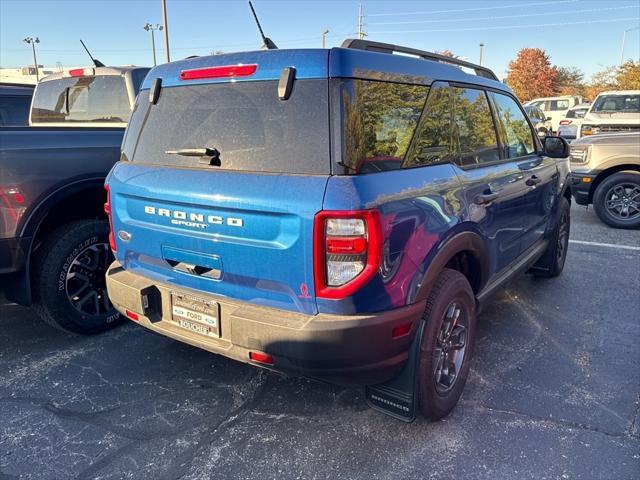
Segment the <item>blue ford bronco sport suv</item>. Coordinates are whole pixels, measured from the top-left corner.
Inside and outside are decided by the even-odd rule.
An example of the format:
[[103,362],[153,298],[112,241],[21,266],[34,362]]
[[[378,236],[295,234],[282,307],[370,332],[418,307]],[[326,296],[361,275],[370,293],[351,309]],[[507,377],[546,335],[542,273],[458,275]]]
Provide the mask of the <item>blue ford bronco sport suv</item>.
[[362,40],[347,40],[341,47],[328,50],[270,50],[194,58],[158,66],[146,77],[125,135],[122,157],[107,177],[112,246],[116,259],[107,271],[107,287],[112,302],[125,316],[156,332],[241,362],[334,382],[366,385],[369,404],[400,418],[412,421],[418,411],[432,420],[445,416],[455,405],[464,387],[473,351],[477,311],[490,294],[522,270],[549,277],[560,274],[566,257],[569,230],[568,147],[562,138],[548,137],[541,143],[515,95],[486,68],[423,51]]

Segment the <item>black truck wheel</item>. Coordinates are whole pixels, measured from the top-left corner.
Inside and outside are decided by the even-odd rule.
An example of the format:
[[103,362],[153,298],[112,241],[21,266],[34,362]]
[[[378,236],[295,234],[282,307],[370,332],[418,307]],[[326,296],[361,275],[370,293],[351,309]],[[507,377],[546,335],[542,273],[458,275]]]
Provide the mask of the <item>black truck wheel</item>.
[[549,240],[549,244],[545,252],[542,256],[530,270],[536,277],[547,278],[551,278],[559,276],[562,272],[565,264],[568,251],[570,228],[570,206],[569,202],[566,198],[562,197],[560,201],[558,216],[558,221]]
[[455,407],[463,391],[469,371],[474,344],[476,322],[475,299],[471,286],[464,275],[457,271],[445,268],[437,279],[429,295],[423,319],[426,323],[421,346],[418,370],[418,405],[423,416],[432,420],[443,418]]
[[52,232],[39,246],[34,253],[32,275],[33,306],[37,313],[47,324],[66,331],[83,334],[94,334],[110,329],[122,321],[121,317],[108,299],[105,280],[106,269],[113,260],[113,256],[108,244],[109,227],[107,222],[98,220],[87,220],[69,223]]
[[608,177],[599,184],[594,194],[593,201],[594,209],[601,221],[614,228],[623,228],[630,229],[640,227],[640,172],[625,171],[616,173]]

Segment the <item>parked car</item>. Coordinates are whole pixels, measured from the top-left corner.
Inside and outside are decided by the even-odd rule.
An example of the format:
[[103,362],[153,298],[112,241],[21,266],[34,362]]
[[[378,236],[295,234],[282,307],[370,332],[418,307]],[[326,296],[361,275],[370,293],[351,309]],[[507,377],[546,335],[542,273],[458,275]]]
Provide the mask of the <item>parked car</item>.
[[593,204],[595,212],[604,223],[616,228],[640,228],[640,131],[630,133],[600,134],[594,136],[584,137],[571,143],[571,168],[572,190],[576,203],[587,206]]
[[0,127],[5,126],[23,126],[28,125],[29,110],[34,88],[30,85],[23,85],[4,83],[0,83]]
[[603,133],[609,133],[631,131],[640,131],[640,90],[628,90],[626,91],[608,91],[600,93],[596,98],[584,118],[579,133],[579,137],[593,135]]
[[[309,50],[271,50],[200,57],[157,66],[147,75],[125,136],[122,157],[107,177],[114,260],[107,273],[107,286],[113,305],[129,319],[150,330],[241,362],[340,383],[364,384],[372,406],[410,421],[418,408],[427,418],[442,418],[454,407],[464,387],[473,350],[477,307],[515,274],[532,268],[536,276],[553,277],[562,273],[568,245],[570,207],[568,144],[560,137],[546,137],[544,148],[515,95],[487,68],[459,60],[404,47],[361,40],[347,40],[341,48]],[[471,68],[476,75],[465,73],[458,65]]]
[[556,97],[547,97],[534,99],[526,103],[525,106],[535,106],[541,109],[544,113],[546,117],[550,117],[551,127],[553,132],[557,132],[560,120],[565,117],[566,113],[570,108],[582,103],[583,103],[583,98],[579,96],[558,96]]
[[119,314],[108,301],[103,275],[112,258],[108,245],[108,222],[102,206],[105,200],[103,185],[105,176],[119,157],[124,130],[140,84],[149,69],[132,67],[118,68],[101,67],[71,70],[69,74],[55,74],[42,79],[35,89],[28,127],[4,127],[0,129],[0,273],[6,296],[19,304],[32,306],[42,319],[50,324],[73,332],[94,333],[110,327],[119,321]]
[[583,119],[590,107],[590,103],[584,103],[575,106],[568,110],[565,117],[561,120],[560,120],[557,134],[570,141],[576,139],[578,136],[578,132],[582,123]]
[[536,130],[539,137],[544,137],[553,133],[551,126],[550,117],[546,117],[544,113],[537,106],[529,105],[524,107],[524,109],[531,122]]

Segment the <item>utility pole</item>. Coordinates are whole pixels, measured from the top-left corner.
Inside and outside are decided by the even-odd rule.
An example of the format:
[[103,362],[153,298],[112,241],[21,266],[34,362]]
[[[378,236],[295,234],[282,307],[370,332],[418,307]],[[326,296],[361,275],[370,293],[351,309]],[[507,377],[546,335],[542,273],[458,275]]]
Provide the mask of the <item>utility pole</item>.
[[483,57],[483,53],[484,43],[480,43],[479,45],[480,49],[479,64],[480,65],[482,65]]
[[366,35],[363,30],[364,25],[363,22],[364,15],[363,14],[363,9],[362,4],[359,4],[358,21],[358,38],[362,40]]
[[322,32],[322,48],[324,49],[326,46],[326,34],[330,32],[328,31],[330,30],[326,29]]
[[37,83],[39,80],[39,71],[37,59],[36,55],[35,44],[40,42],[38,37],[35,38],[31,37],[27,37],[23,39],[24,42],[31,45],[32,46],[33,56],[35,67],[36,77]]
[[169,63],[170,61],[170,56],[169,41],[168,30],[167,13],[166,4],[166,0],[161,0],[162,8],[162,12],[164,31],[164,42],[165,46],[166,62]]
[[153,65],[155,66],[157,65],[156,58],[156,50],[155,45],[154,30],[158,30],[161,31],[163,30],[163,26],[158,24],[154,25],[150,23],[146,23],[144,27],[143,27],[145,31],[150,31],[151,35],[152,48],[153,56]]
[[621,48],[620,64],[621,66],[624,62],[624,53],[626,37],[627,32],[637,29],[640,29],[640,26],[635,26],[637,27],[632,27],[628,29],[624,30],[623,35],[622,45]]

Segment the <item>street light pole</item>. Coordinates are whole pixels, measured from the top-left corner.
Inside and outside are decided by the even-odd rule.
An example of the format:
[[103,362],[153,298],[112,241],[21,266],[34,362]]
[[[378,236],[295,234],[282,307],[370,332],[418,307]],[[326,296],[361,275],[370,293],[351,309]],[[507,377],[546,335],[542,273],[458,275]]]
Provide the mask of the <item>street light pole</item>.
[[483,53],[484,43],[481,43],[479,44],[480,50],[479,65],[482,65],[483,57]]
[[161,0],[162,9],[162,13],[164,29],[164,40],[165,48],[166,62],[169,64],[170,60],[169,39],[168,32],[167,11],[166,6],[166,0]]
[[363,20],[364,17],[362,4],[359,4],[358,17],[358,38],[362,40],[366,35],[363,29],[364,25]]
[[26,37],[26,38],[22,40],[26,43],[31,45],[32,47],[34,61],[37,83],[39,80],[39,72],[36,54],[35,45],[36,43],[40,43],[39,39],[37,36],[36,38],[30,37]]
[[322,48],[324,49],[326,45],[326,34],[330,32],[328,31],[330,30],[326,29],[322,32]]
[[157,65],[156,58],[156,50],[155,45],[154,30],[158,30],[162,31],[163,30],[163,26],[158,24],[154,25],[150,23],[146,23],[144,27],[143,27],[145,31],[150,31],[151,35],[152,46],[153,56],[153,65],[155,66]]
[[627,32],[637,29],[640,29],[640,26],[635,26],[625,30],[624,29],[623,36],[622,44],[621,49],[620,64],[621,66],[624,62],[624,53],[626,37]]

